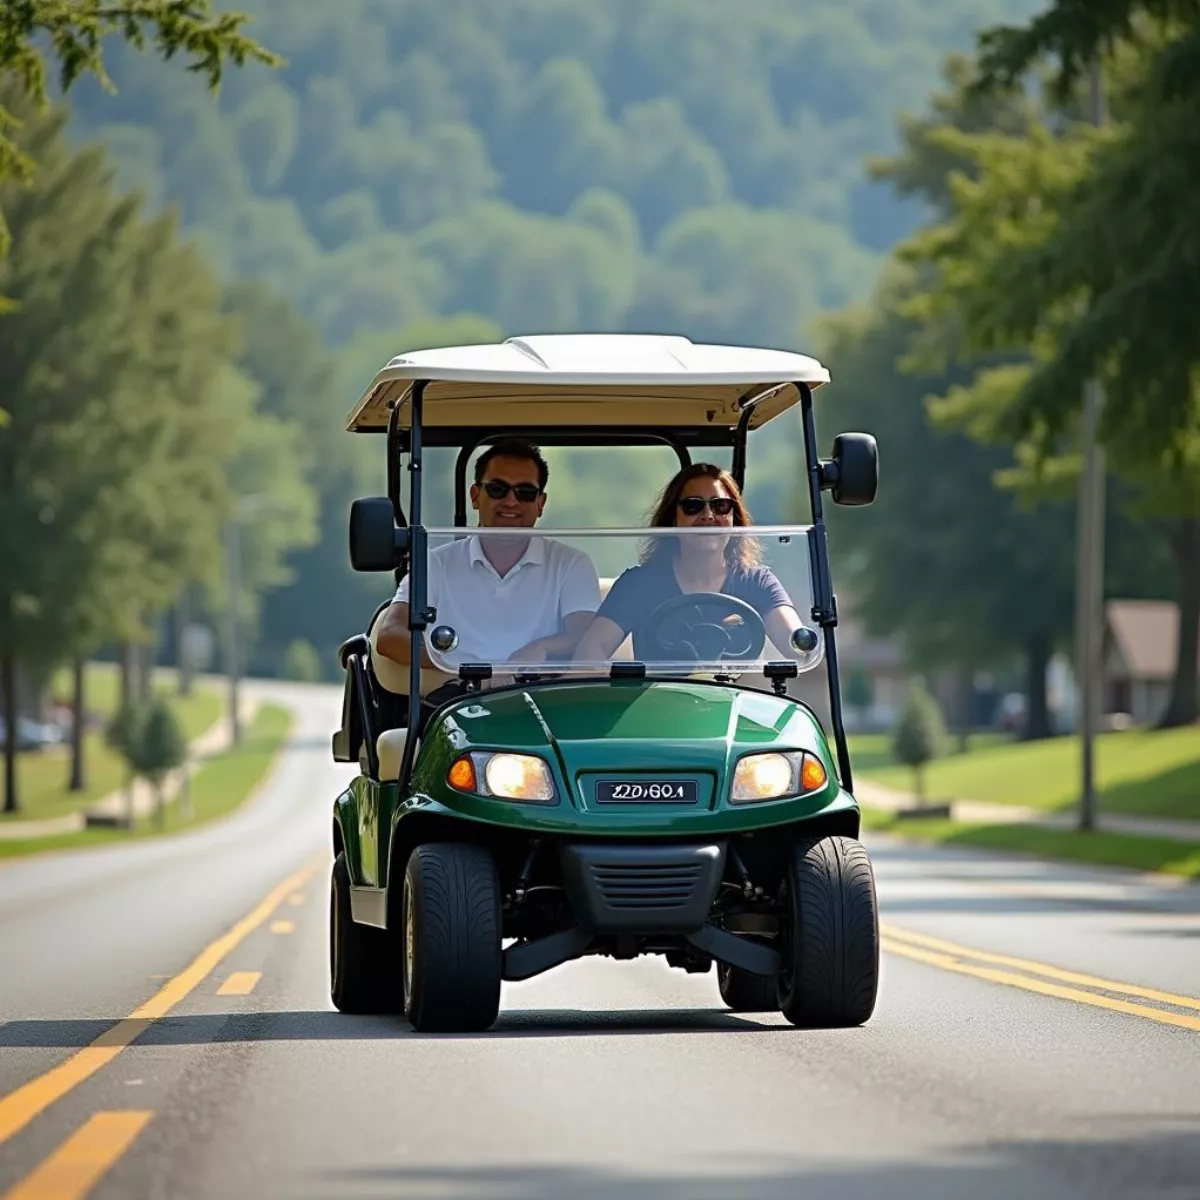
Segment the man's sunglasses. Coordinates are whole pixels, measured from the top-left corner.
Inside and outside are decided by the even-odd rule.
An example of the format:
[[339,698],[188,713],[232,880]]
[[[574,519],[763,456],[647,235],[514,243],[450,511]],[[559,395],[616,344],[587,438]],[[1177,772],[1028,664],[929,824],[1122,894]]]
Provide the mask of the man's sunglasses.
[[712,497],[708,498],[696,497],[684,497],[678,501],[679,508],[685,515],[692,516],[699,515],[707,505],[715,515],[722,516],[730,515],[734,508],[734,500],[728,497]]
[[499,501],[506,498],[511,490],[519,502],[526,504],[534,502],[541,493],[541,489],[536,485],[529,483],[521,483],[514,485],[502,480],[493,479],[482,484],[482,488],[491,499]]

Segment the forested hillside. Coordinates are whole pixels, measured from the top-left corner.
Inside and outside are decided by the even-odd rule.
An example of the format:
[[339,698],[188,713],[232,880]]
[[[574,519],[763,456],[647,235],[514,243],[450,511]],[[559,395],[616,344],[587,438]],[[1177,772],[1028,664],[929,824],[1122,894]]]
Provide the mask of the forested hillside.
[[[255,666],[273,670],[292,638],[311,639],[330,668],[333,648],[383,596],[381,580],[354,578],[346,564],[345,519],[350,496],[382,487],[382,455],[340,433],[340,416],[371,372],[400,348],[532,331],[629,329],[786,347],[811,346],[814,318],[868,295],[889,247],[921,219],[924,209],[867,177],[868,156],[895,150],[898,114],[923,110],[949,49],[967,48],[980,25],[1025,17],[1037,4],[1027,0],[657,0],[239,0],[256,17],[251,32],[288,61],[279,71],[253,65],[228,75],[216,104],[198,81],[152,58],[114,47],[109,62],[115,95],[88,83],[71,93],[73,130],[107,144],[124,185],[139,188],[153,205],[174,205],[229,284],[258,279],[300,311],[297,318],[261,299],[232,296],[249,339],[243,368],[265,385],[273,412],[302,426],[311,445],[321,524],[319,544],[293,557],[294,585],[269,595]],[[598,497],[609,521],[639,520],[670,459],[572,455],[570,490],[560,465],[548,518],[591,520]],[[752,447],[750,500],[759,519],[781,519],[796,475],[795,447],[780,439]]]
[[255,36],[288,59],[282,72],[254,66],[227,78],[219,107],[169,65],[127,52],[113,59],[114,97],[92,88],[75,99],[78,128],[105,137],[122,166],[122,178],[180,207],[229,271],[265,278],[289,295],[339,345],[366,328],[395,331],[427,313],[477,312],[495,320],[502,330],[675,329],[696,337],[791,345],[807,318],[867,292],[880,252],[911,226],[914,212],[865,179],[864,158],[892,147],[897,112],[919,109],[936,81],[945,50],[966,46],[981,23],[1022,17],[1031,0],[747,0],[430,0],[248,0]]

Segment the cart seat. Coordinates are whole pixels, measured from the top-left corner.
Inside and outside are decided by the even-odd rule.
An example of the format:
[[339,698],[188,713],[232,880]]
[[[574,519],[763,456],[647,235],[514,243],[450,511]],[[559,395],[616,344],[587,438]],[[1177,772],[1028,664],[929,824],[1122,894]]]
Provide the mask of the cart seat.
[[[371,651],[371,664],[375,677],[381,688],[390,693],[407,696],[409,692],[410,672],[408,666],[399,664],[381,655],[377,649],[378,624],[384,608],[372,621],[368,634]],[[451,674],[434,669],[422,667],[420,674],[420,692],[423,697],[431,691],[455,678]]]
[[376,744],[378,763],[378,775],[380,782],[393,782],[399,779],[400,769],[409,729],[402,727],[385,730],[379,734]]

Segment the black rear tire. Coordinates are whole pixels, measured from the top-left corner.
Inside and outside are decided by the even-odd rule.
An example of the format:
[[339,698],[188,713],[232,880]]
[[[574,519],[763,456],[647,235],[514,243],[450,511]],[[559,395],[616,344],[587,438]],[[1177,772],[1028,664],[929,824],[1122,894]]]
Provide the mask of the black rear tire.
[[349,873],[343,852],[336,857],[331,874],[330,905],[330,965],[332,1002],[340,1012],[350,1014],[400,1013],[403,1005],[398,954],[398,939],[388,931],[356,923],[352,920]]
[[718,963],[718,984],[721,998],[731,1010],[737,1012],[762,1012],[779,1011],[777,988],[777,976],[762,976],[722,963]]
[[779,1005],[786,1018],[795,1025],[809,1027],[848,1027],[863,1024],[873,1013],[878,989],[879,965],[879,937],[876,893],[872,866],[866,848],[854,838],[832,836],[793,845],[783,888],[784,921],[780,948],[785,962],[779,978]]
[[404,877],[401,910],[401,934],[404,971],[405,1012],[415,1029],[425,1032],[475,1032],[488,1029],[498,1016],[501,986],[501,893],[495,860],[485,848],[468,844],[432,843],[416,847],[409,858]]

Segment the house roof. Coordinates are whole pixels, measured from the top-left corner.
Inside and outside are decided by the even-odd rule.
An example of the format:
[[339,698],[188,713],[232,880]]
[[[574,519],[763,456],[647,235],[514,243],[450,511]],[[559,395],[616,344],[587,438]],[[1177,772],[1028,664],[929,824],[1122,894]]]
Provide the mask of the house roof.
[[1121,600],[1109,602],[1106,607],[1108,626],[1132,678],[1169,679],[1174,673],[1179,623],[1178,608],[1173,602],[1148,600]]
[[906,658],[900,639],[896,637],[877,637],[868,635],[862,622],[856,617],[852,598],[844,598],[839,594],[838,658],[846,668],[860,667],[868,671],[880,673],[899,673],[905,670]]

